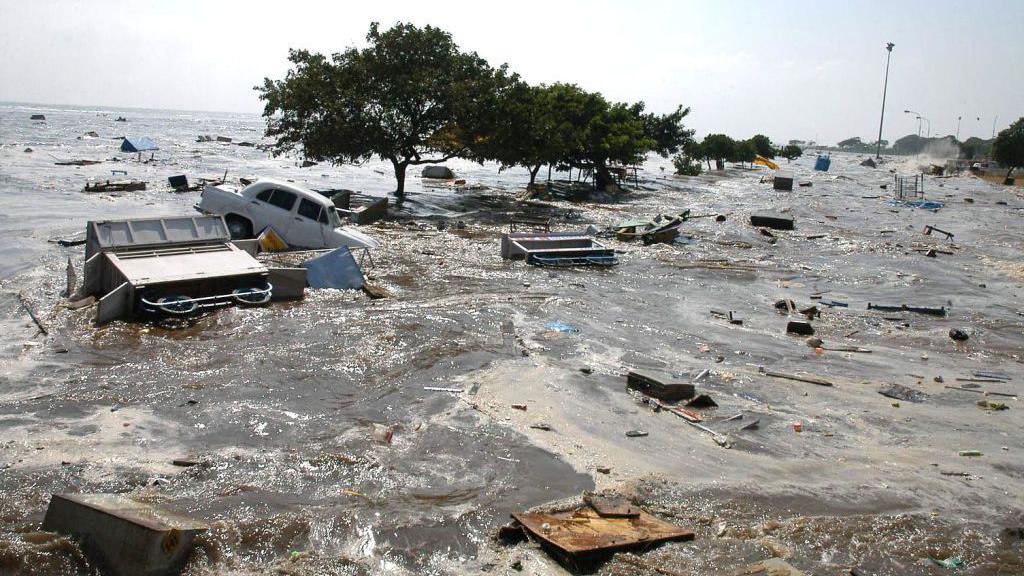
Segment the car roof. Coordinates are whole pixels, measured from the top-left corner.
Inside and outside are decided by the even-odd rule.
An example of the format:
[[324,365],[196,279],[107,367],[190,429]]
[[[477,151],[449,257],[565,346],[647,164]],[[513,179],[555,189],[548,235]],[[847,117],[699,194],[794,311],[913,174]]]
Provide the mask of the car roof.
[[333,205],[329,199],[320,194],[291,182],[270,178],[261,177],[257,180],[248,186],[243,190],[257,192],[270,188],[281,189],[295,193],[299,196],[315,202],[325,207],[332,207]]

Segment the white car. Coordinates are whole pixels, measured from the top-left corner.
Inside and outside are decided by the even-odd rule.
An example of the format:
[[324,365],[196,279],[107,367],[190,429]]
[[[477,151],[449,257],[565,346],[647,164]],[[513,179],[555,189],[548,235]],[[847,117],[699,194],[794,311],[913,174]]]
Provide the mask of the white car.
[[336,208],[331,201],[322,195],[291,183],[268,178],[260,178],[240,190],[226,185],[206,186],[196,207],[200,212],[223,216],[233,239],[249,238],[259,234],[269,226],[290,246],[298,248],[336,248],[344,246],[352,248],[378,248],[378,241],[352,228],[343,226]]

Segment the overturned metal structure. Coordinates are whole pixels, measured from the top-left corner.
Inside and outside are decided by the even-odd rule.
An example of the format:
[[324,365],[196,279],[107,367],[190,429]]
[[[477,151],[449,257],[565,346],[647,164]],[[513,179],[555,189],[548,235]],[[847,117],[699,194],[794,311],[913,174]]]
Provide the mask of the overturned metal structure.
[[604,246],[583,232],[568,232],[546,233],[527,232],[506,234],[502,238],[501,254],[504,259],[517,260],[524,260],[528,263],[543,266],[612,266],[618,263],[613,249]]
[[249,253],[230,241],[230,235],[222,216],[187,216],[181,217],[102,221],[90,221],[87,225],[83,294],[99,298],[96,317],[97,324],[136,315],[187,316],[204,309],[233,304],[257,305],[269,302],[273,288],[268,280],[269,270]]

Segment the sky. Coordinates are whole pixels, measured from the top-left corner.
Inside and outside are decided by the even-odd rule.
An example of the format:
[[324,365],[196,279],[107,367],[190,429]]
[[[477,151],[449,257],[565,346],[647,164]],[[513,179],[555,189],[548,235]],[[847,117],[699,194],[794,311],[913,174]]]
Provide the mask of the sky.
[[442,27],[464,50],[477,52],[494,65],[506,63],[530,83],[572,82],[616,101],[644,101],[651,110],[668,113],[680,104],[693,109],[686,123],[701,136],[717,131],[741,139],[761,132],[780,144],[795,139],[832,143],[855,135],[872,142],[877,138],[886,62],[885,44],[893,41],[883,137],[890,141],[919,129],[912,109],[929,120],[932,135],[955,134],[960,116],[960,138],[987,137],[1024,115],[1024,0],[957,2],[941,0],[700,2],[639,0],[515,2],[375,1],[216,1],[0,0],[0,101],[55,104],[260,113],[263,109],[253,89],[264,77],[281,78],[287,72],[289,47],[329,53],[364,44],[370,22],[377,21],[385,27],[399,21]]

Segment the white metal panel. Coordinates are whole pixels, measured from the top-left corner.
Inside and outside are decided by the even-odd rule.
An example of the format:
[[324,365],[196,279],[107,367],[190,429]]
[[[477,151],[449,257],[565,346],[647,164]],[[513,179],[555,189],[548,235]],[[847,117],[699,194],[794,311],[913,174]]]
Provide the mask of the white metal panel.
[[228,244],[224,250],[212,251],[201,250],[191,251],[185,250],[163,251],[155,250],[142,257],[127,257],[126,255],[108,254],[115,267],[135,286],[190,280],[216,278],[263,273],[267,272],[266,267],[247,253]]
[[96,324],[103,324],[122,317],[128,316],[130,312],[132,288],[128,282],[125,282],[100,299],[97,309]]

